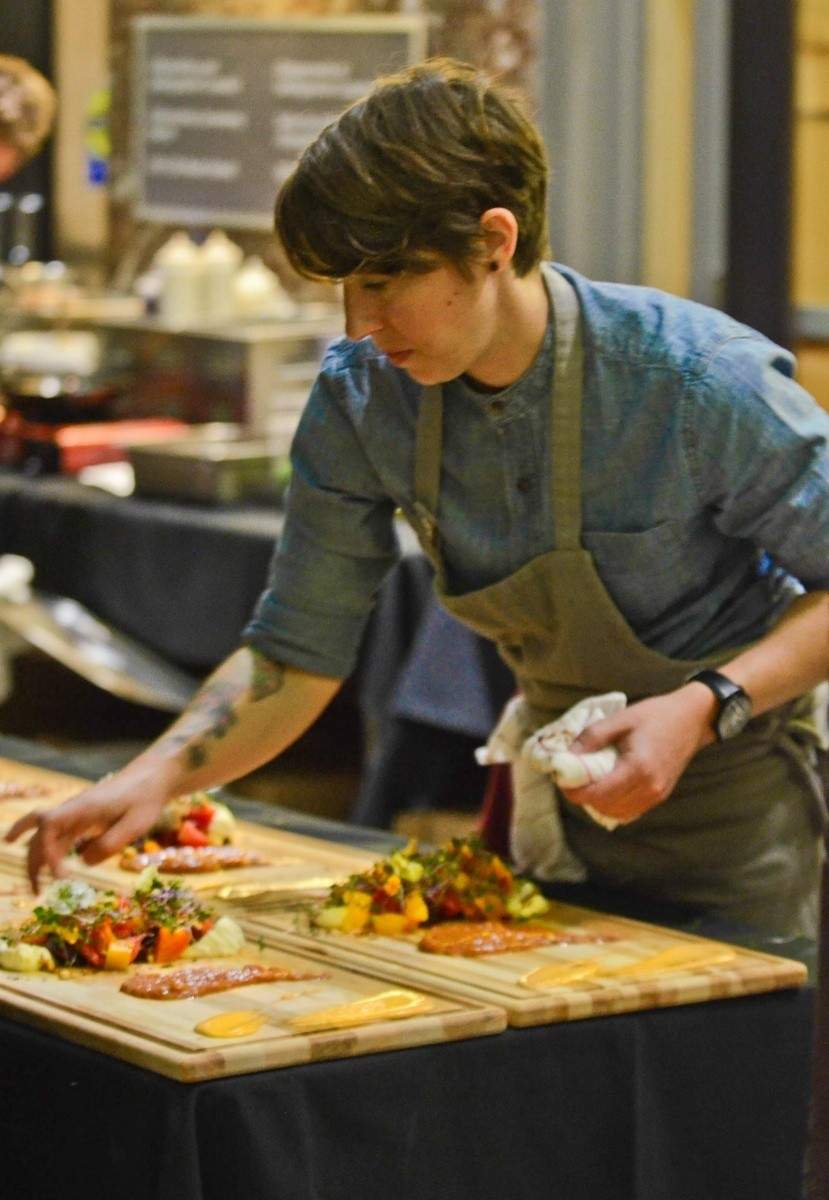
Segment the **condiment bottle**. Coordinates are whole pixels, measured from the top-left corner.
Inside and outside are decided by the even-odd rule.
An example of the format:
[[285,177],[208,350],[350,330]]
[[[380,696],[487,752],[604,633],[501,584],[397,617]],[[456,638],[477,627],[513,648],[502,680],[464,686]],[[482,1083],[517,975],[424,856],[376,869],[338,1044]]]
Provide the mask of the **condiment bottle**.
[[256,318],[289,319],[295,315],[296,306],[282,286],[278,279],[258,256],[250,256],[236,274],[233,287],[236,315],[242,318]]
[[203,290],[203,312],[205,321],[213,323],[233,319],[235,315],[234,280],[243,258],[243,250],[221,230],[215,229],[207,237],[200,250]]
[[153,260],[161,273],[161,286],[158,301],[160,319],[168,324],[184,328],[201,322],[203,314],[202,293],[202,263],[200,251],[184,231],[178,231],[172,235],[156,253]]

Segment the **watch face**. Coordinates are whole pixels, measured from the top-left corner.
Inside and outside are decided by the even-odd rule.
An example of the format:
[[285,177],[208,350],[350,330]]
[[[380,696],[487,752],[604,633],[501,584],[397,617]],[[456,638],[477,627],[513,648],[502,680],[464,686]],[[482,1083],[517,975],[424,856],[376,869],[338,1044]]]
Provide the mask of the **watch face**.
[[751,717],[751,703],[748,697],[743,693],[739,693],[724,701],[717,722],[717,728],[720,739],[726,739],[734,736],[743,730]]

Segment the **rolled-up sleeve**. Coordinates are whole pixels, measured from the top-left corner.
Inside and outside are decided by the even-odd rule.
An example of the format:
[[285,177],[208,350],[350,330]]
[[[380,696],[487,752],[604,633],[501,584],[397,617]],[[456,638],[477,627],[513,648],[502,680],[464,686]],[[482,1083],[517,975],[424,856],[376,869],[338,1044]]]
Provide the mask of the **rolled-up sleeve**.
[[360,443],[357,420],[338,384],[337,372],[324,370],[315,383],[292,446],[292,479],[287,498],[285,524],[271,563],[268,583],[243,634],[243,640],[275,660],[328,676],[343,678],[353,671],[362,635],[379,586],[400,555],[393,522],[395,504],[385,492]]
[[748,540],[796,577],[807,590],[829,589],[829,415],[793,380],[793,356],[761,338],[742,337],[729,340],[686,394],[685,441],[697,492],[721,531],[732,537]]

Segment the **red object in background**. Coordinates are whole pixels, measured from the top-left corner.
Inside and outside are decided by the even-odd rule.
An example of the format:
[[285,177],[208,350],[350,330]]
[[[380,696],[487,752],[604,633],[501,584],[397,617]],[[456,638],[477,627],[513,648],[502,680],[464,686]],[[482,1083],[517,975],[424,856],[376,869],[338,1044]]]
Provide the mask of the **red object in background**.
[[479,828],[482,839],[486,847],[504,857],[509,859],[510,847],[510,828],[513,804],[511,770],[509,764],[496,764],[489,767]]
[[59,472],[73,474],[90,465],[126,460],[129,444],[169,440],[185,433],[189,427],[186,423],[172,418],[142,418],[61,425],[28,421],[16,410],[7,410],[0,423],[0,465],[23,467],[33,473]]

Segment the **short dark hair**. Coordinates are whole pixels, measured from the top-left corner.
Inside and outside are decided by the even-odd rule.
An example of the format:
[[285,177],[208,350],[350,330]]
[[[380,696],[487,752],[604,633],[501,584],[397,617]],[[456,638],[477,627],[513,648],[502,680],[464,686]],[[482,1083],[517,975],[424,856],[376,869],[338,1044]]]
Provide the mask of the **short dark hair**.
[[461,268],[482,252],[481,215],[491,207],[505,207],[514,213],[520,230],[513,265],[518,275],[527,274],[548,251],[546,212],[547,163],[543,144],[518,95],[467,64],[446,58],[430,60],[378,80],[369,95],[350,107],[308,146],[276,198],[275,227],[289,261],[298,273],[312,279],[339,279],[359,270],[381,274],[430,270],[437,252]]

